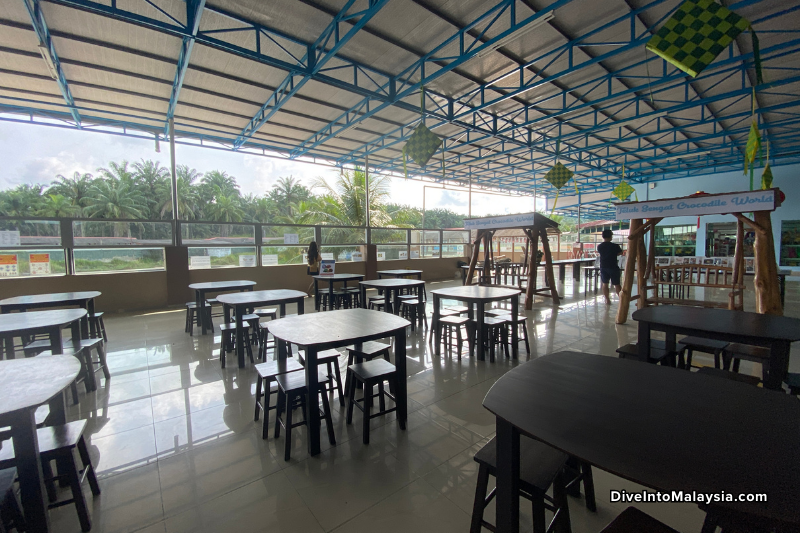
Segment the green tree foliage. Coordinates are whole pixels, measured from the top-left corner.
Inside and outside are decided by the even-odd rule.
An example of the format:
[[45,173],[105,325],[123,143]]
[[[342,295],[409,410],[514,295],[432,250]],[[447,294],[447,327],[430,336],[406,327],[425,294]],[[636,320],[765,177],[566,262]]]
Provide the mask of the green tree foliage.
[[[181,219],[215,222],[256,222],[272,224],[320,224],[338,226],[363,226],[366,222],[365,174],[361,168],[343,172],[333,181],[318,178],[311,189],[291,176],[278,178],[271,188],[262,195],[242,194],[236,178],[221,170],[212,170],[203,174],[186,165],[177,165],[178,208]],[[22,185],[0,192],[0,216],[23,217],[81,217],[107,219],[168,219],[172,217],[171,173],[157,161],[142,159],[136,162],[114,161],[92,173],[75,172],[71,177],[57,175],[50,185]],[[406,228],[421,228],[424,221],[421,209],[390,203],[388,177],[370,176],[370,222],[372,226]],[[445,209],[430,209],[425,212],[424,223],[426,228],[463,228],[463,216]],[[336,235],[353,231],[343,229],[329,231],[330,238],[355,239],[355,235]],[[130,225],[120,224],[114,229],[115,237],[130,233]]]

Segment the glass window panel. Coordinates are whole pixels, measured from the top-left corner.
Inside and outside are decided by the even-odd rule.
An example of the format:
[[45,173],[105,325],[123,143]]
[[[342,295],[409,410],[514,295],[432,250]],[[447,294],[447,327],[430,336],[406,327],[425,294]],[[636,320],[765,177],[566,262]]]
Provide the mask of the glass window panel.
[[440,247],[437,245],[434,246],[430,245],[412,245],[410,248],[410,253],[409,258],[413,259],[422,258],[438,258],[439,256]]
[[323,259],[330,257],[325,254],[333,254],[334,261],[341,262],[348,262],[353,261],[353,253],[361,253],[361,261],[365,261],[366,251],[366,246],[353,245],[351,246],[327,246],[321,247],[320,253],[322,254]]
[[247,267],[258,266],[255,261],[256,255],[256,247],[188,247],[189,270],[199,269],[241,267]]
[[[262,243],[268,245],[293,244],[285,241],[293,239],[292,235],[297,235],[298,244],[306,245],[310,242],[315,239],[314,227],[302,226],[262,226]],[[291,237],[284,237],[287,235]]]
[[465,244],[442,244],[442,257],[463,257],[466,255],[465,250]]
[[20,220],[4,220],[0,221],[0,232],[4,232],[0,237],[0,246],[6,247],[45,246],[50,246],[57,247],[61,246],[60,223],[56,221],[30,220],[18,219]]
[[306,246],[271,246],[273,247],[263,246],[261,250],[263,266],[269,266],[274,265],[276,260],[278,265],[291,264],[303,264],[306,250]]
[[77,249],[73,251],[76,274],[87,273],[137,271],[148,271],[165,270],[165,255],[164,248],[107,248]]
[[408,239],[408,231],[405,229],[381,229],[375,228],[371,230],[371,238],[373,244],[394,244],[407,243]]
[[469,243],[469,238],[470,234],[469,231],[443,231],[443,243]]
[[215,245],[234,244],[232,245],[255,244],[255,226],[251,224],[220,224],[198,223],[181,223],[181,236],[183,244]]
[[366,244],[366,228],[338,227],[327,227],[323,226],[321,229],[322,244]]
[[66,275],[66,268],[65,253],[63,249],[38,249],[34,250],[6,249],[0,251],[0,277],[35,277],[61,275]]
[[387,260],[396,260],[401,259],[401,253],[405,253],[404,259],[408,259],[408,246],[404,245],[378,245],[376,251],[378,255],[378,261]]
[[172,222],[123,222],[98,220],[100,221],[73,221],[73,236],[75,246],[151,246],[156,245],[167,246],[172,245]]
[[780,266],[789,266],[793,267],[800,266],[800,221],[796,220],[783,220],[781,227],[780,256]]
[[411,243],[439,243],[440,235],[440,231],[433,231],[411,230]]

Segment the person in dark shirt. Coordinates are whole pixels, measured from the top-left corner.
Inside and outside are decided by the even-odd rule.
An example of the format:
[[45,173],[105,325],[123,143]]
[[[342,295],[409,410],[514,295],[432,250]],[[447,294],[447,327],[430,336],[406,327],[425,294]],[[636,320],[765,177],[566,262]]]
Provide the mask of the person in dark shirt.
[[622,249],[618,244],[611,242],[613,235],[611,230],[606,229],[601,233],[604,241],[597,246],[597,251],[600,257],[600,271],[602,286],[602,293],[605,299],[606,305],[611,303],[609,292],[609,282],[613,284],[618,297],[621,289],[620,284],[620,278],[621,272],[618,263],[618,256],[622,255]]

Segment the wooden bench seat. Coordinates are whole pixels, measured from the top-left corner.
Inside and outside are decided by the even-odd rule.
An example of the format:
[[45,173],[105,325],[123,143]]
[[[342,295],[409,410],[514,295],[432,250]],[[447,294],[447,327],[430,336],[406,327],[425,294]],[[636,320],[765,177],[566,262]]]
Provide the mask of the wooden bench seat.
[[[742,279],[743,274],[741,270],[735,272],[733,268],[719,265],[708,265],[692,264],[686,265],[655,266],[652,285],[645,287],[645,305],[679,305],[709,308],[718,308],[734,310],[742,310],[744,286]],[[718,289],[727,290],[727,301],[701,300],[689,297],[692,288],[699,289]],[[651,296],[649,291],[654,291]]]

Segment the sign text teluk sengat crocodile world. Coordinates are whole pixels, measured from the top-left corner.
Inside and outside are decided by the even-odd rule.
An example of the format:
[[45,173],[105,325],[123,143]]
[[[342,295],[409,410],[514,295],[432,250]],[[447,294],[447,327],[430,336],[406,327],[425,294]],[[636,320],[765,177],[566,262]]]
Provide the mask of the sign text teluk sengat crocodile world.
[[773,189],[764,191],[751,191],[718,195],[713,195],[650,201],[616,204],[616,220],[622,220],[666,216],[670,217],[736,213],[765,210],[775,210],[775,193]]

